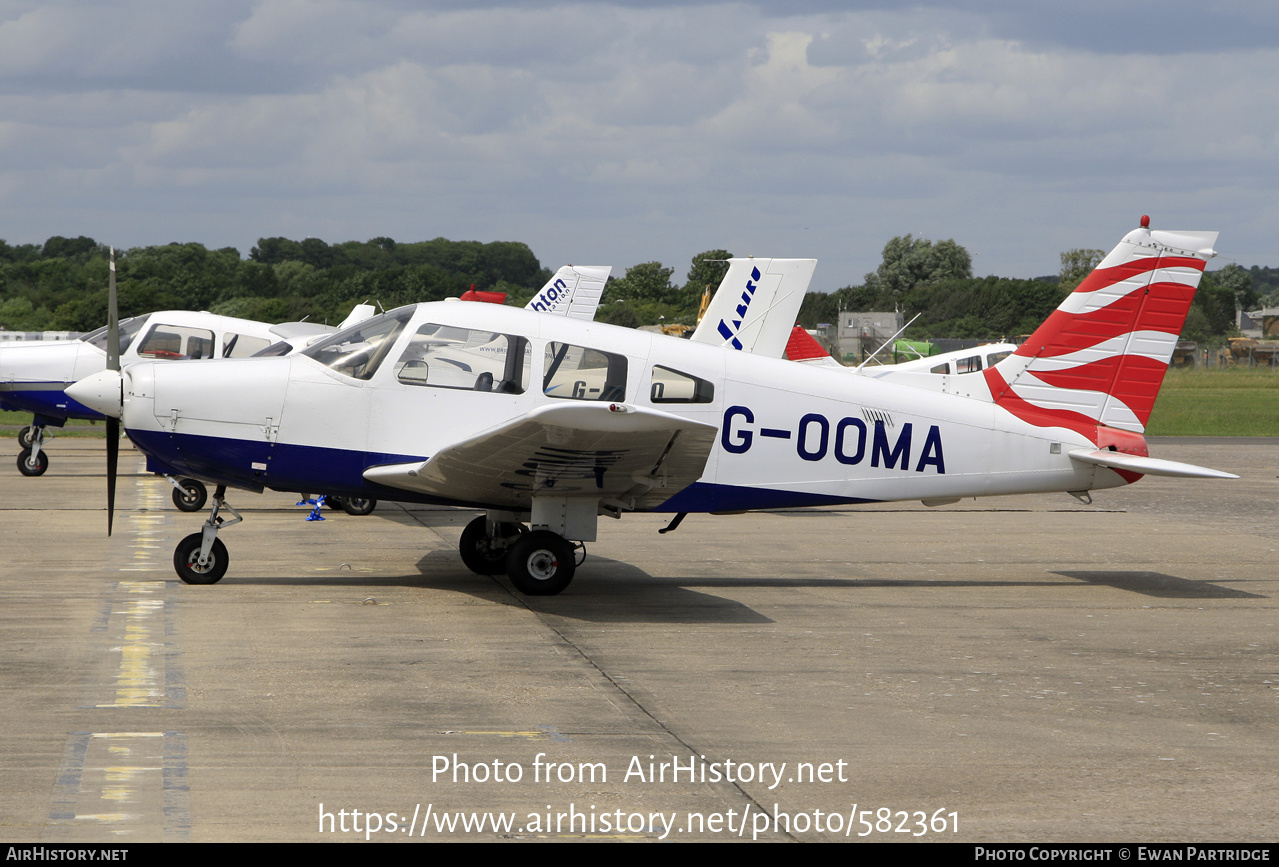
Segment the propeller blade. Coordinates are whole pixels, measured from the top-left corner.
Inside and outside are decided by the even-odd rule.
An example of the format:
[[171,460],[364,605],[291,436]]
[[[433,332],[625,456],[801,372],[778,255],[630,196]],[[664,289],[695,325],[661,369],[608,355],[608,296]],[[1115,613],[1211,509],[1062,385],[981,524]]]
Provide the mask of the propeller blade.
[[[109,260],[107,370],[120,372],[120,342],[118,304],[116,281],[116,269],[113,246],[111,246]],[[108,416],[106,423],[107,447],[107,490],[108,536],[112,535],[118,463],[120,432],[120,419]]]
[[107,449],[107,500],[108,522],[108,536],[112,535],[120,436],[120,420],[109,416],[106,421]]
[[120,346],[119,323],[116,282],[116,269],[113,246],[110,250],[109,263],[108,331],[107,350],[107,370],[120,371]]

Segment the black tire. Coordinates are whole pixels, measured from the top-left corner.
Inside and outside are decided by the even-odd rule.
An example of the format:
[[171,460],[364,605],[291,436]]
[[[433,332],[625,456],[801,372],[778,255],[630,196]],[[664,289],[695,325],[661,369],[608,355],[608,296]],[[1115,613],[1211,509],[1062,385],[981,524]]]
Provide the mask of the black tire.
[[327,508],[334,510],[340,510],[344,509],[344,502],[341,498],[331,495],[325,496],[325,504]]
[[209,585],[219,582],[225,574],[229,564],[229,556],[226,548],[220,539],[216,539],[211,547],[209,563],[202,570],[195,562],[199,555],[203,537],[202,531],[186,536],[175,549],[174,558],[174,569],[183,582],[194,585]]
[[32,454],[32,448],[22,449],[17,458],[17,467],[22,475],[31,477],[43,475],[48,470],[49,462],[46,452],[42,451],[33,459]]
[[34,444],[33,426],[24,426],[19,432],[17,438],[19,444],[21,448],[29,448]]
[[373,498],[349,497],[342,500],[342,508],[347,514],[355,516],[365,516],[371,514],[375,509],[377,504],[377,500]]
[[559,594],[571,583],[575,570],[575,560],[573,546],[561,536],[550,531],[540,530],[527,533],[511,545],[507,557],[507,574],[516,589],[528,596],[547,596]]
[[[470,570],[480,575],[497,575],[506,571],[507,555],[510,548],[509,544],[494,544],[494,540],[487,536],[486,516],[480,516],[471,521],[464,530],[459,541],[459,552],[464,563]],[[522,524],[503,523],[498,525],[499,533],[503,540],[528,531]]]
[[193,479],[182,479],[178,481],[182,485],[182,490],[174,489],[172,496],[173,503],[180,510],[184,512],[197,512],[204,508],[207,501],[208,494],[206,486],[202,483]]

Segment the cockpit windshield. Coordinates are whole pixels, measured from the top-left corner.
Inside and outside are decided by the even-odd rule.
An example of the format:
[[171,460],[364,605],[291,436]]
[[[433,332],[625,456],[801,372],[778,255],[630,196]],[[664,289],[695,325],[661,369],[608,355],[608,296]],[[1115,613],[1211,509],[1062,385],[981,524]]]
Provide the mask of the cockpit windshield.
[[333,335],[304,350],[301,354],[314,359],[338,373],[358,379],[367,380],[374,374],[414,311],[413,306],[396,309],[358,324]]
[[[125,319],[119,322],[120,341],[120,350],[121,356],[128,349],[132,342],[147,323],[151,314],[147,314],[142,316]],[[85,335],[80,339],[103,351],[107,352],[108,326],[104,326]]]

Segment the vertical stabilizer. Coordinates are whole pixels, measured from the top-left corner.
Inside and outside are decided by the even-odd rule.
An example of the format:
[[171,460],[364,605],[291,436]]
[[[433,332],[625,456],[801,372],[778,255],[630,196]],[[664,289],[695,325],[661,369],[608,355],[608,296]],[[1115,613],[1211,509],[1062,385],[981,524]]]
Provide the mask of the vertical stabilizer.
[[1033,425],[1066,427],[1093,437],[1098,425],[1141,433],[1146,425],[1207,260],[1213,256],[1217,232],[1151,231],[1144,216],[1141,228],[1131,231],[1015,353],[984,373],[996,404]]
[[729,269],[691,340],[780,358],[785,350],[816,265],[816,259],[778,259],[734,258],[729,260]]
[[560,268],[552,278],[525,307],[529,309],[589,321],[593,320],[601,299],[605,285],[611,271],[611,266],[577,266],[567,265]]

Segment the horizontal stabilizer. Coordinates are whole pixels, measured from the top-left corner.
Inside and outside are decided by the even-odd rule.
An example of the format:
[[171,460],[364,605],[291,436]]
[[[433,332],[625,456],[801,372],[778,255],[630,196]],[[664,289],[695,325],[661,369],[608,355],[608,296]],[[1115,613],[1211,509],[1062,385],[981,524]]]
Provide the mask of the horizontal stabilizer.
[[1203,478],[1238,479],[1237,475],[1184,463],[1104,450],[1075,449],[1068,453],[1071,458],[1078,461],[1099,466],[1150,475],[1186,478]]

